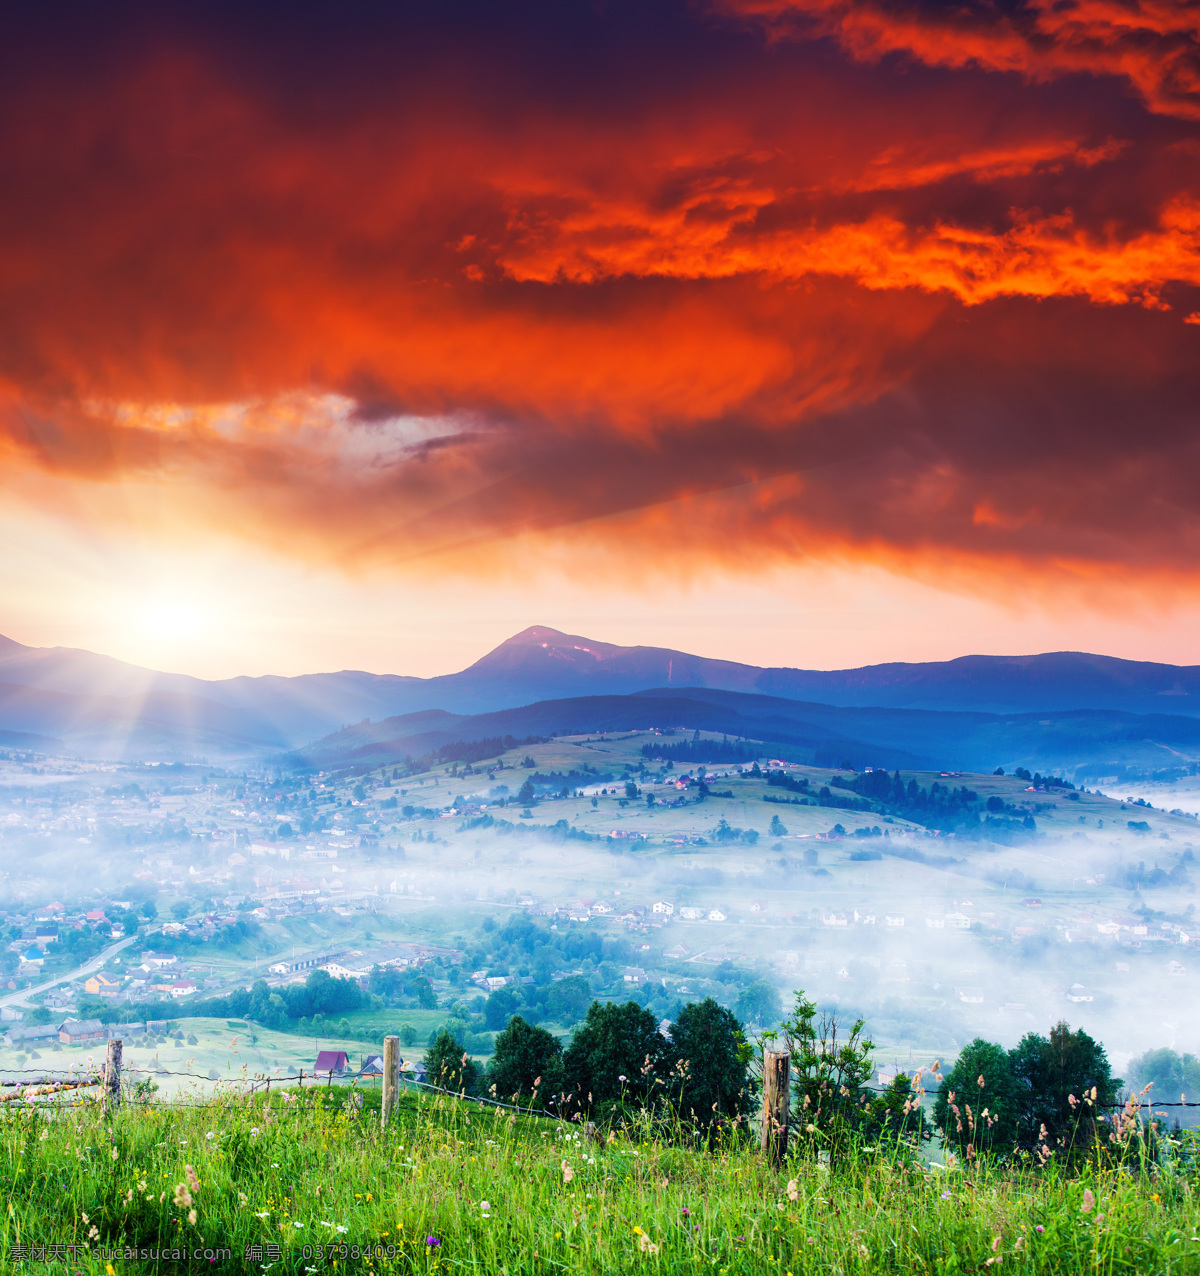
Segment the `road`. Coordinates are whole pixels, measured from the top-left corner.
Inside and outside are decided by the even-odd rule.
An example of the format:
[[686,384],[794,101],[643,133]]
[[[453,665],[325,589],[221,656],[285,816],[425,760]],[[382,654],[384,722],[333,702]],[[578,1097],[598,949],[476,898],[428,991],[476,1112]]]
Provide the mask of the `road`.
[[12,1005],[27,1006],[29,997],[64,983],[87,976],[102,968],[110,957],[134,943],[137,936],[130,936],[116,942],[104,949],[87,963],[69,972],[26,989],[10,993],[0,998],[0,1006]]

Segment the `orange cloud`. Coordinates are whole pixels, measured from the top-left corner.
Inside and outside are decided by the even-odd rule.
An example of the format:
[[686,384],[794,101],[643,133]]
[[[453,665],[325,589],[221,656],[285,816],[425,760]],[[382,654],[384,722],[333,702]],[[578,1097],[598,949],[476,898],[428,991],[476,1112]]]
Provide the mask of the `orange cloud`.
[[1148,115],[1108,73],[1066,94],[1051,82],[1085,46],[1104,45],[1112,63],[1188,47],[1184,8],[1076,5],[1070,32],[1059,10],[933,21],[924,10],[814,3],[739,11],[791,22],[789,40],[657,8],[478,10],[478,31],[430,13],[379,11],[343,36],[299,8],[283,59],[272,30],[158,27],[102,30],[91,45],[0,60],[0,322],[0,442],[9,482],[34,484],[86,518],[121,520],[153,488],[174,535],[220,527],[312,560],[490,571],[515,543],[631,562],[661,552],[678,568],[844,554],[911,566],[952,560],[986,571],[1192,573],[1198,510],[1196,314],[1200,310],[1200,154],[1181,70]]
[[853,57],[870,62],[895,53],[907,54],[927,65],[959,69],[975,67],[994,72],[1016,73],[1040,81],[1080,73],[1123,78],[1133,85],[1152,112],[1192,119],[1200,118],[1200,10],[1193,0],[1031,0],[1012,9],[989,6],[939,6],[860,0],[719,0],[721,10],[764,23],[778,36],[819,34],[833,37]]

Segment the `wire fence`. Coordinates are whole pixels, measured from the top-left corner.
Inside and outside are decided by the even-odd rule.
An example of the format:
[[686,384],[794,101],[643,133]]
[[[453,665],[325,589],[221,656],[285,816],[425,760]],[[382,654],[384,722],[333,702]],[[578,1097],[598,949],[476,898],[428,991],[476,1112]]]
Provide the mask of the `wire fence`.
[[[248,1098],[269,1092],[272,1085],[282,1087],[295,1082],[301,1089],[307,1080],[313,1089],[346,1086],[361,1094],[360,1081],[373,1082],[381,1077],[378,1072],[341,1074],[334,1071],[301,1070],[285,1074],[244,1074],[224,1077],[159,1067],[149,1068],[121,1067],[121,1076],[191,1079],[226,1089],[227,1098],[222,1102],[205,1102],[177,1095],[157,1100],[145,1093],[132,1096],[136,1106],[177,1107],[191,1109],[226,1107],[230,1098]],[[29,1099],[41,1099],[104,1085],[104,1072],[70,1070],[13,1080],[22,1070],[0,1068],[0,1104]],[[520,1105],[440,1087],[402,1071],[400,1077],[406,1087],[495,1109],[555,1120],[572,1119],[565,1114],[527,1105]],[[1100,1111],[1123,1110],[1132,1102],[1138,1110],[1166,1117],[1165,1109],[1200,1108],[1200,1100],[1159,1101],[1135,1094],[1125,1101],[1090,1104]],[[886,1088],[864,1086],[865,1091],[876,1094],[887,1093]]]

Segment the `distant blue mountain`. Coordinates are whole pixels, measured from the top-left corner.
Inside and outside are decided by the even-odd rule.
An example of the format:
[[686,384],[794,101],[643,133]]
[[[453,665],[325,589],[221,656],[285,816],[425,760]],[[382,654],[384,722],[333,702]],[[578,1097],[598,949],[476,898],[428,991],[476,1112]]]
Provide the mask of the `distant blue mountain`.
[[[810,723],[817,724],[819,707],[1002,715],[1059,714],[1083,711],[1182,718],[1200,717],[1200,669],[1069,652],[1017,657],[969,656],[946,662],[878,665],[835,671],[759,667],[654,647],[623,647],[536,626],[514,636],[461,672],[426,679],[355,671],[215,680],[152,671],[79,649],[28,647],[0,637],[0,731],[57,738],[67,750],[95,756],[253,758],[304,745],[337,732],[345,725],[437,710],[450,715],[481,715],[546,701],[676,691],[732,692],[807,703]],[[907,719],[904,731],[917,731],[916,719]],[[850,730],[840,718],[837,736]],[[905,750],[914,756],[924,751],[914,745]]]

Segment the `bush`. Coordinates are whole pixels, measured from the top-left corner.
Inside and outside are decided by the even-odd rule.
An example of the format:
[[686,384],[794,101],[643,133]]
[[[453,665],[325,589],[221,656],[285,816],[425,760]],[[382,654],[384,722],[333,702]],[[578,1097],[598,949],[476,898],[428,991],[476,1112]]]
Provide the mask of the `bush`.
[[416,1031],[410,1023],[405,1022],[399,1027],[398,1034],[401,1044],[407,1047],[413,1045],[416,1040]]

